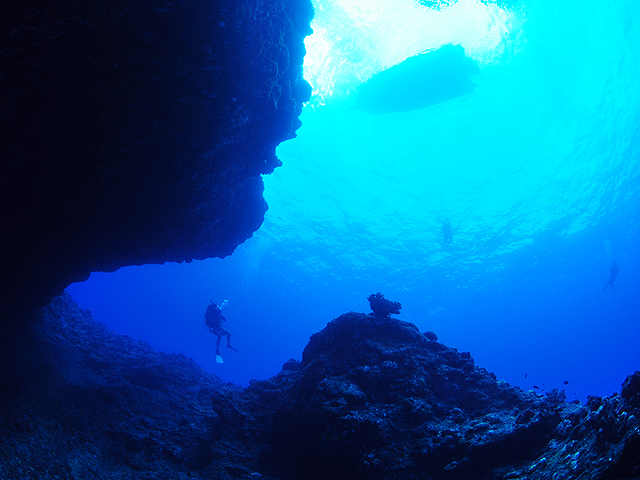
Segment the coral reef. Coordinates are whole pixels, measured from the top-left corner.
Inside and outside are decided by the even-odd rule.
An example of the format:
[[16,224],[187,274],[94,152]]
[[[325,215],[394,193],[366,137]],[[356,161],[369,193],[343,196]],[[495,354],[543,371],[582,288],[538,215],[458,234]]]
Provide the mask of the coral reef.
[[228,256],[261,225],[266,209],[261,176],[281,165],[274,151],[279,143],[295,136],[302,105],[310,96],[310,87],[303,78],[304,37],[311,33],[312,6],[310,0],[194,0],[168,3],[162,0],[116,1],[107,2],[4,2],[0,7],[0,188],[2,236],[0,296],[0,322],[6,319],[11,308],[27,311],[46,304],[70,283],[86,279],[92,271],[112,271],[123,266]]
[[494,470],[534,458],[552,437],[564,411],[575,407],[564,404],[561,394],[538,398],[500,381],[484,369],[475,366],[469,353],[462,353],[430,339],[411,324],[391,318],[373,319],[369,316],[352,312],[335,319],[321,332],[312,336],[303,353],[299,385],[274,413],[271,438],[280,456],[300,461],[291,465],[295,478],[468,478],[473,474],[480,478]]
[[379,292],[375,294],[371,294],[367,299],[369,303],[374,316],[377,317],[382,318],[390,316],[392,314],[400,314],[401,304],[398,302],[396,302],[385,299],[383,295]]
[[410,323],[353,312],[340,316],[312,336],[299,361],[290,359],[275,378],[251,382],[247,388],[225,384],[183,356],[158,353],[143,343],[112,333],[64,295],[38,311],[32,323],[16,333],[0,351],[0,478],[75,479],[83,478],[172,479],[262,479],[273,480],[324,479],[544,480],[553,479],[591,480],[630,479],[640,478],[640,371],[627,378],[621,392],[610,397],[590,397],[586,405],[566,402],[563,391],[553,390],[544,395],[515,388],[475,364],[471,355],[442,344]]

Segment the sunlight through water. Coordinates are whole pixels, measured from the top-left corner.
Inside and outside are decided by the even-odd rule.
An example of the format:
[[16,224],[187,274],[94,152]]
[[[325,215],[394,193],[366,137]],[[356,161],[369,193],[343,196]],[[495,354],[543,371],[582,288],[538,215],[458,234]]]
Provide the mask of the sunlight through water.
[[[364,251],[378,262],[392,262],[421,272],[426,266],[454,262],[459,266],[485,260],[532,243],[534,235],[553,227],[563,236],[585,228],[607,213],[613,195],[625,197],[624,189],[614,192],[601,179],[612,175],[630,181],[636,174],[624,157],[637,139],[637,129],[618,127],[636,122],[639,90],[620,83],[638,80],[631,74],[639,69],[624,51],[607,44],[629,45],[623,29],[607,30],[607,18],[621,15],[624,11],[604,4],[579,18],[571,27],[554,25],[568,14],[555,6],[556,14],[537,17],[539,3],[504,11],[495,4],[461,0],[437,11],[405,0],[394,2],[317,2],[313,36],[309,37],[305,73],[316,94],[303,114],[298,138],[280,145],[278,152],[285,166],[266,179],[266,194],[271,210],[265,230],[288,239],[325,245],[333,258],[343,255],[340,263],[360,264],[358,252]],[[386,114],[371,114],[351,109],[355,90],[362,81],[410,56],[449,43],[462,44],[468,56],[478,61],[480,73],[472,77],[477,86],[473,93],[424,109]],[[456,240],[454,248],[442,253],[440,227],[449,218]],[[608,39],[600,45],[590,38],[599,33]],[[465,275],[464,284],[474,277]]]
[[[368,313],[367,296],[378,291],[403,305],[400,318],[437,333],[443,343],[472,353],[477,363],[515,385],[568,388],[569,399],[612,393],[640,364],[640,352],[637,347],[640,280],[639,233],[640,221],[640,3],[635,0],[495,0],[315,0],[314,34],[307,38],[304,72],[315,93],[303,111],[297,137],[280,144],[276,152],[284,165],[263,178],[268,209],[263,226],[229,258],[179,265],[132,267],[70,287],[73,294],[113,327],[168,351],[181,351],[226,380],[240,382],[274,375],[288,358],[298,358],[310,336],[334,317],[351,310]],[[478,67],[469,76],[475,88],[429,103],[450,78],[431,72],[436,81],[400,75],[382,95],[400,93],[417,107],[374,113],[356,108],[358,95],[385,73],[398,72],[408,57],[427,58],[450,44]],[[228,358],[223,368],[215,364],[211,336],[202,330],[201,319],[208,302],[229,299],[225,314],[243,355]],[[613,259],[621,267],[615,290],[602,291]]]
[[422,6],[411,0],[386,1],[382,0],[315,1],[316,16],[312,25],[314,32],[306,41],[307,54],[304,65],[305,77],[312,86],[314,94],[311,104],[318,104],[337,99],[341,99],[361,83],[377,73],[401,62],[408,57],[449,44],[460,44],[467,54],[481,64],[495,63],[512,50],[523,40],[519,38],[521,20],[516,13],[504,10],[491,3],[487,4],[473,0],[459,0],[447,8],[433,9]]

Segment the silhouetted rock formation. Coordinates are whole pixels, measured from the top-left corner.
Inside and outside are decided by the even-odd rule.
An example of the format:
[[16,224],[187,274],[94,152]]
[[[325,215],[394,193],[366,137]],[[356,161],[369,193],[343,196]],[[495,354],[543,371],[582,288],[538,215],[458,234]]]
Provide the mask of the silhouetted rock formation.
[[491,470],[534,458],[554,434],[565,406],[563,395],[555,394],[540,398],[499,381],[484,369],[476,367],[469,353],[460,353],[426,337],[414,325],[391,318],[379,318],[351,312],[333,321],[321,332],[313,335],[304,351],[298,387],[275,413],[271,438],[285,457],[289,451],[298,478],[449,478],[479,478]]
[[0,305],[4,310],[44,305],[72,282],[85,280],[92,271],[111,271],[125,265],[184,261],[229,255],[261,225],[266,208],[261,177],[279,165],[274,149],[281,142],[296,135],[302,104],[310,96],[310,87],[302,77],[304,37],[310,33],[311,1],[193,0],[173,3],[159,0],[88,2],[3,2],[0,9],[0,221],[2,225],[0,264]]
[[11,349],[0,350],[0,478],[250,479],[288,480],[319,479],[506,479],[537,480],[557,478],[582,480],[637,479],[640,475],[640,371],[626,379],[621,393],[606,398],[590,397],[586,405],[564,402],[564,393],[554,390],[545,395],[521,391],[474,364],[472,357],[432,340],[408,322],[351,312],[336,319],[311,338],[301,361],[289,360],[277,376],[252,383],[245,389],[221,382],[181,355],[158,354],[145,344],[114,334],[83,311],[65,294],[37,312],[34,322],[24,328]]
[[401,309],[401,305],[399,302],[391,301],[387,299],[379,292],[371,295],[367,298],[374,316],[381,318],[388,317],[392,314],[399,314]]

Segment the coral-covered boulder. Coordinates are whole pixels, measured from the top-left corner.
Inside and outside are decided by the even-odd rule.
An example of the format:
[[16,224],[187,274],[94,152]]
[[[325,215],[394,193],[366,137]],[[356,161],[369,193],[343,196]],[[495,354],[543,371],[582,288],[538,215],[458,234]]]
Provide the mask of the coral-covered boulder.
[[621,396],[631,405],[637,409],[640,409],[640,371],[636,371],[633,375],[628,376],[622,386]]
[[367,299],[369,302],[374,316],[382,318],[390,316],[392,314],[400,314],[401,305],[399,302],[391,301],[385,298],[380,292],[375,294],[371,294]]
[[559,421],[564,398],[560,393],[539,397],[499,381],[484,369],[476,367],[470,355],[445,346],[420,333],[416,325],[390,318],[379,318],[352,312],[330,322],[324,330],[312,336],[303,353],[299,383],[280,404],[274,415],[270,436],[275,458],[286,458],[296,478],[331,478],[473,478],[509,464],[531,458],[549,441]]

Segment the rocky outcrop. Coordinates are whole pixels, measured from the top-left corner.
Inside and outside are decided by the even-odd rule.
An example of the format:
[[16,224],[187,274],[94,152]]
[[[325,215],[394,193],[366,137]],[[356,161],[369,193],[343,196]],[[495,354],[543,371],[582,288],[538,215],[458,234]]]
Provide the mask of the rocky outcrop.
[[241,444],[239,429],[228,439],[226,430],[228,418],[240,408],[233,403],[216,411],[211,399],[221,405],[224,399],[244,398],[241,388],[223,384],[217,377],[209,375],[184,356],[157,353],[144,343],[114,334],[64,295],[39,311],[31,325],[13,343],[14,347],[1,351],[0,397],[0,479],[38,478],[54,479],[158,478],[168,479],[195,478],[238,478],[233,472],[251,469],[251,458],[257,458],[259,447],[246,441]]
[[157,0],[89,2],[7,2],[0,7],[0,214],[2,251],[0,255],[2,320],[8,318],[11,307],[24,309],[47,303],[70,283],[86,279],[91,271],[111,271],[125,265],[185,261],[228,255],[260,226],[267,207],[263,198],[261,174],[269,173],[280,164],[274,152],[277,144],[296,135],[302,103],[310,97],[310,86],[301,78],[305,36],[309,34],[312,8],[309,0],[232,0],[171,2]]
[[33,321],[16,335],[10,345],[0,351],[0,478],[77,479],[81,478],[176,479],[426,479],[616,480],[640,478],[640,371],[627,378],[620,393],[606,398],[590,397],[586,405],[565,402],[563,393],[556,390],[543,395],[514,388],[475,364],[470,354],[439,344],[433,332],[420,333],[415,326],[397,319],[351,312],[330,322],[324,330],[312,336],[300,362],[290,359],[276,377],[252,382],[246,389],[223,383],[183,356],[157,353],[145,344],[114,334],[79,308],[66,294],[39,311]]
[[481,478],[496,470],[535,458],[553,437],[566,412],[576,407],[564,403],[564,396],[556,391],[541,398],[499,381],[483,368],[477,367],[469,353],[461,353],[421,334],[414,325],[392,318],[383,318],[351,312],[334,320],[321,332],[313,335],[303,354],[299,381],[274,414],[271,439],[281,457],[300,461],[289,462],[297,478],[341,478],[418,479]]

